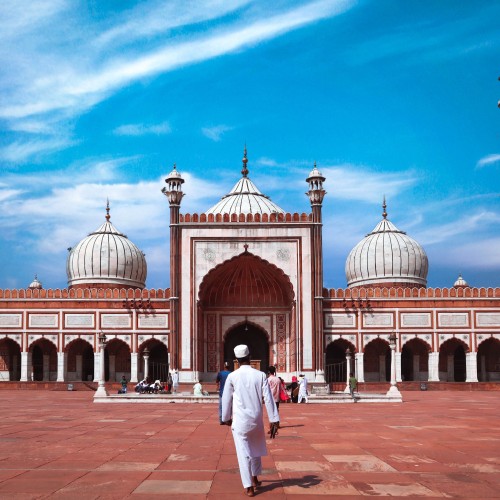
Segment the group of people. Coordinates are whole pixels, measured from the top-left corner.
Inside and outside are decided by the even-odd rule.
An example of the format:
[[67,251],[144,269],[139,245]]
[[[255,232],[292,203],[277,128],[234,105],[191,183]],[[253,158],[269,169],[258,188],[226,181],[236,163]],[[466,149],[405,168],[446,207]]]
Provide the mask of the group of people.
[[162,384],[160,380],[155,380],[154,382],[150,382],[148,377],[140,381],[135,387],[135,392],[138,392],[140,394],[154,394],[163,393],[167,392],[165,385]]

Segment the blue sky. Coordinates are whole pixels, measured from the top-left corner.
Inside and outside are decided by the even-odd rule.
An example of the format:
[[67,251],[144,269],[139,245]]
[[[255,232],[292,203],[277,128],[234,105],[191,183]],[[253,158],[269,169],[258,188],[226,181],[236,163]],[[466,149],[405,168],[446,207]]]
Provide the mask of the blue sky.
[[345,287],[344,263],[351,248],[380,221],[383,195],[387,198],[389,219],[424,246],[430,260],[429,287],[450,287],[460,272],[472,286],[500,286],[500,110],[496,107],[500,96],[500,3],[488,1],[286,1],[204,0],[137,1],[9,0],[0,4],[0,288],[26,288],[36,272],[45,288],[63,288],[67,283],[65,268],[67,250],[104,222],[106,199],[110,198],[112,223],[144,251],[148,262],[148,288],[169,287],[168,202],[160,191],[174,161],[186,180],[182,212],[204,212],[239,180],[244,143],[248,148],[250,178],[284,210],[309,212],[305,180],[315,161],[325,176],[324,227],[325,287]]

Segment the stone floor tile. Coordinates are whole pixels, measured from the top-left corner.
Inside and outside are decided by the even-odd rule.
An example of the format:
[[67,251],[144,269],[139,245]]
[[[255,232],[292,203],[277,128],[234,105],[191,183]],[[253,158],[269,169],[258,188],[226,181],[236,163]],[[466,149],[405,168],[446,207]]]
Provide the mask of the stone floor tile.
[[138,486],[134,491],[134,493],[144,494],[175,495],[208,494],[211,486],[211,481],[181,480],[167,480],[147,479]]

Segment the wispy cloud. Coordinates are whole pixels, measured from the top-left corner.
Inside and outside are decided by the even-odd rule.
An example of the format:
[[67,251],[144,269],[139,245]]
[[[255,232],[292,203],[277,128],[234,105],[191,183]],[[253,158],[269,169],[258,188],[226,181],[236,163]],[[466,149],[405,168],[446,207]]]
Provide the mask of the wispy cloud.
[[68,147],[74,145],[77,141],[67,138],[48,137],[50,138],[44,138],[22,141],[16,141],[0,149],[0,160],[3,160],[9,163],[17,164],[41,155],[51,153]]
[[202,131],[203,135],[212,140],[216,142],[220,141],[224,133],[225,133],[233,128],[226,125],[216,125],[218,126],[206,127],[202,128]]
[[113,134],[121,136],[132,136],[155,135],[164,135],[169,134],[172,130],[168,122],[164,122],[159,124],[130,124],[122,125],[118,127],[113,130]]
[[489,166],[496,164],[500,162],[500,154],[491,154],[482,158],[477,162],[476,167],[477,168],[481,168]]

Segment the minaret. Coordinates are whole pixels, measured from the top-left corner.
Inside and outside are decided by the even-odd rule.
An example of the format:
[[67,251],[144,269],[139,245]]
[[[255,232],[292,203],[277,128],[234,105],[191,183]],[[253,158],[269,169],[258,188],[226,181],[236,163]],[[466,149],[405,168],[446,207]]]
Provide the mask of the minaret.
[[179,225],[180,219],[180,205],[183,197],[182,186],[184,180],[176,169],[175,163],[173,169],[168,175],[165,181],[168,187],[162,189],[163,194],[167,197],[170,207],[170,307],[169,322],[170,332],[169,339],[170,367],[180,370],[178,354],[179,347],[179,339],[181,338],[180,317],[180,305],[179,301],[181,285],[181,229]]
[[313,315],[312,322],[313,338],[314,368],[316,372],[315,382],[325,383],[324,370],[324,346],[323,323],[323,271],[322,226],[322,202],[326,192],[323,188],[323,183],[325,179],[317,168],[315,161],[314,167],[306,181],[309,185],[309,191],[306,193],[309,198],[311,204],[313,220],[312,238],[311,245],[311,268],[313,288]]

